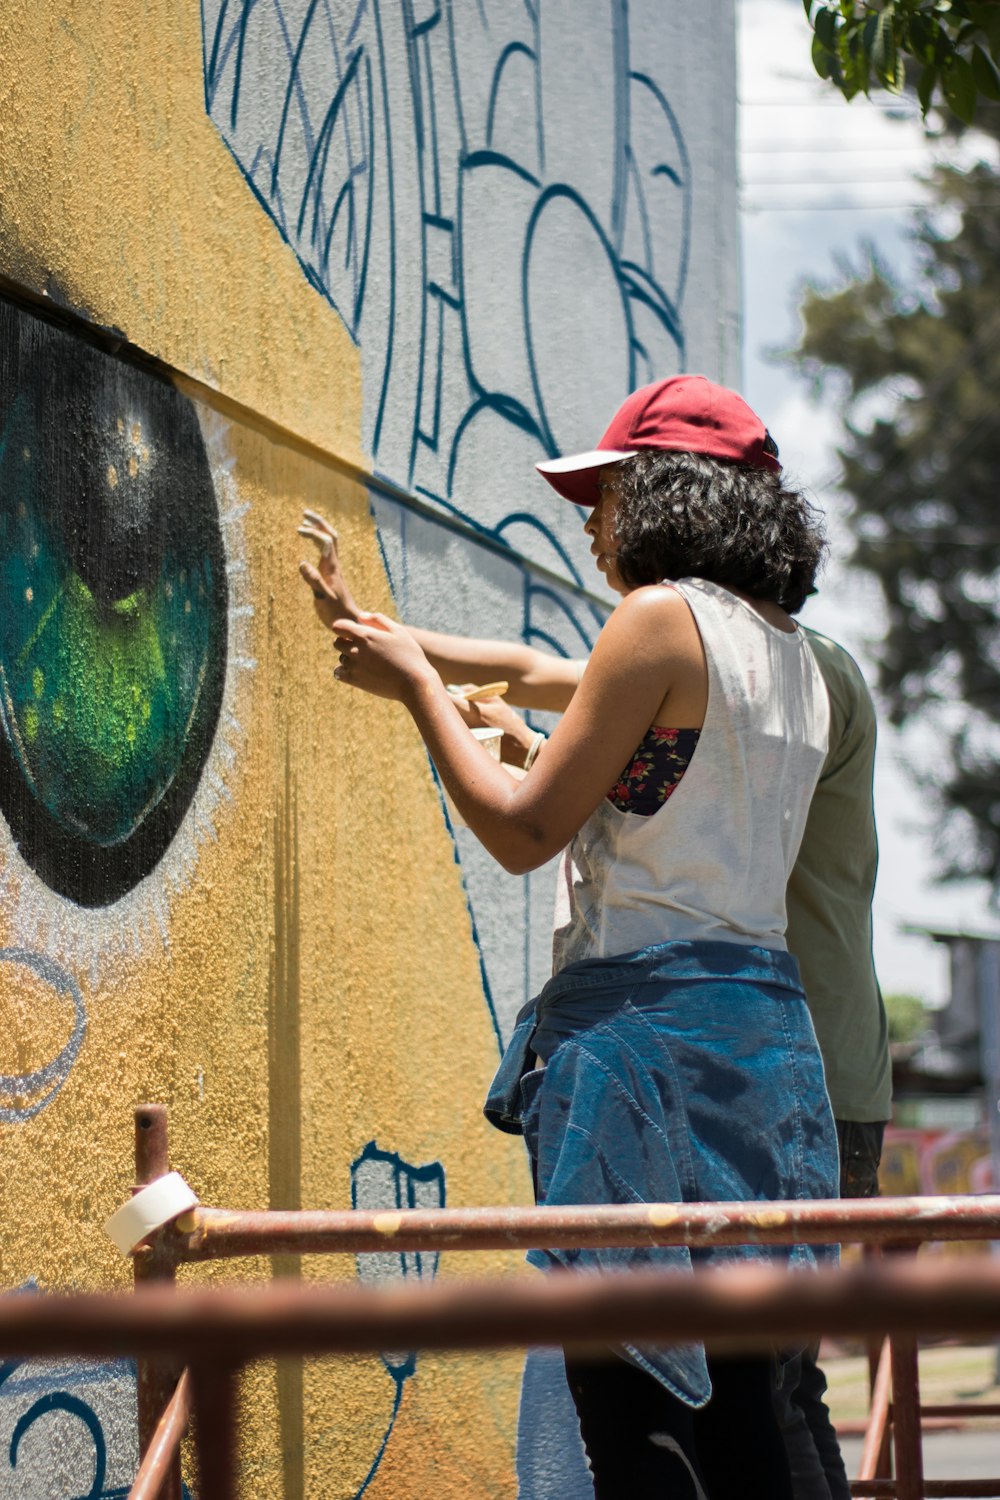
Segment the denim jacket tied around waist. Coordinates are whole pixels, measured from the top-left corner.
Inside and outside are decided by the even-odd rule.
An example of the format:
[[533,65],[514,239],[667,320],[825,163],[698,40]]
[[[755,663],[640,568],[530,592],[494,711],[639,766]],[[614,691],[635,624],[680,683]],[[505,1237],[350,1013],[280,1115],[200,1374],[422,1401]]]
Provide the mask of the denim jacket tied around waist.
[[[538,1202],[550,1205],[778,1200],[836,1197],[838,1188],[837,1143],[819,1052],[794,957],[784,952],[723,942],[692,941],[657,945],[611,958],[586,960],[566,967],[521,1012],[485,1102],[486,1117],[500,1130],[522,1134],[531,1157]],[[690,1273],[693,1265],[781,1259],[799,1269],[836,1255],[835,1248],[798,1244],[788,1247],[651,1247],[530,1251],[527,1259],[536,1266],[609,1271],[654,1266]],[[626,1345],[620,1351],[689,1405],[702,1406],[712,1393],[702,1345],[671,1348]],[[535,1069],[535,1053],[547,1064]]]

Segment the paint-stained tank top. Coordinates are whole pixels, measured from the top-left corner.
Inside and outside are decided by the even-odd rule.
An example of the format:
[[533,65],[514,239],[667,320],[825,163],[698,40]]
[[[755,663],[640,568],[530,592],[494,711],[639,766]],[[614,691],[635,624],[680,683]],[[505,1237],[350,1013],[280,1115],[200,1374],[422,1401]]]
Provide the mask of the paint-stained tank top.
[[829,706],[826,688],[802,630],[783,631],[767,623],[740,597],[711,582],[688,578],[672,585],[688,603],[702,638],[708,668],[708,703],[698,747],[671,797],[651,817],[625,812],[604,799],[565,852],[556,907],[554,973],[579,960],[626,953],[660,942],[708,939],[785,950],[785,890],[802,838],[809,806],[827,752]]

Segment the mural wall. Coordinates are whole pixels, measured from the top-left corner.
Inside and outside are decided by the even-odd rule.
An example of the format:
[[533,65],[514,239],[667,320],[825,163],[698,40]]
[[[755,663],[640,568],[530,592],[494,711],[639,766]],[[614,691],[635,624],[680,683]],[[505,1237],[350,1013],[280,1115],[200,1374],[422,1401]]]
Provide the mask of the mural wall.
[[[547,973],[551,876],[506,877],[449,821],[420,741],[394,706],[334,688],[331,653],[296,577],[304,505],[334,520],[359,599],[422,625],[521,639],[566,655],[586,655],[605,615],[576,512],[532,474],[535,459],[594,442],[632,386],[685,368],[738,380],[732,1],[626,0],[203,0],[202,8],[151,0],[130,28],[96,0],[57,16],[17,1],[0,16],[0,50],[10,63],[0,175],[0,1123],[5,1189],[0,1284],[10,1295],[128,1283],[128,1270],[99,1229],[130,1185],[131,1110],[146,1099],[170,1105],[174,1162],[206,1203],[271,1207],[527,1202],[531,1191],[520,1147],[484,1126],[480,1099],[514,1013]],[[442,1496],[573,1500],[590,1492],[557,1363],[551,1356],[445,1359],[400,1350],[346,1363],[254,1370],[244,1392],[247,1494],[421,1497],[430,1472]],[[0,1494],[22,1500],[125,1495],[135,1464],[135,1375],[129,1364],[0,1364]],[[203,1277],[425,1277],[524,1270],[518,1256],[251,1261],[197,1272]]]
[[[728,54],[724,6],[694,22],[654,1],[594,0],[583,24],[574,0],[445,5],[433,0],[360,0],[338,7],[269,0],[204,0],[206,107],[248,182],[319,293],[332,303],[361,347],[365,446],[379,472],[559,570],[582,565],[572,522],[559,513],[540,516],[496,485],[500,472],[530,474],[531,462],[595,441],[624,391],[685,367],[690,354],[718,365],[719,343],[697,338],[713,318],[733,326],[732,288],[713,279],[732,276],[732,187],[703,152],[708,117],[689,108],[708,35],[714,57],[706,75],[721,102],[717,58]],[[724,235],[709,288],[691,277],[696,198],[703,227],[709,179],[724,192],[715,223]],[[731,336],[725,354],[732,374],[736,351]]]

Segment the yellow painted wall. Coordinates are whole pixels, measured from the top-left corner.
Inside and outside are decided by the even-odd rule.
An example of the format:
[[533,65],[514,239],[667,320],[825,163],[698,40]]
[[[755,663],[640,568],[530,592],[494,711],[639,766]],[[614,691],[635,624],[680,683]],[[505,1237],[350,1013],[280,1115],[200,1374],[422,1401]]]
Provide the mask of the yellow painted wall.
[[135,344],[305,438],[321,443],[344,460],[361,462],[359,353],[339,319],[323,306],[250,194],[205,110],[200,8],[189,0],[149,0],[137,14],[101,0],[75,0],[71,5],[33,6],[18,0],[0,14],[0,53],[3,57],[3,148],[0,157],[0,273],[79,310],[96,323],[120,330]]
[[[414,1165],[443,1161],[449,1205],[525,1201],[529,1189],[520,1148],[484,1126],[480,1099],[497,1054],[460,874],[421,743],[397,708],[332,689],[330,643],[320,635],[295,572],[302,545],[294,533],[303,505],[319,506],[336,522],[366,602],[392,608],[365,489],[340,469],[201,403],[220,511],[248,506],[224,532],[240,626],[230,632],[228,761],[210,762],[222,785],[209,829],[185,831],[194,854],[170,885],[165,861],[117,906],[86,910],[46,889],[0,829],[0,946],[47,954],[77,981],[87,1010],[87,1035],[60,1092],[36,1116],[1,1125],[4,1189],[1,1285],[52,1288],[127,1285],[129,1270],[100,1229],[131,1183],[131,1110],[146,1099],[170,1105],[173,1161],[206,1202],[235,1206],[350,1204],[350,1165],[370,1139]],[[0,275],[123,334],[135,345],[350,464],[361,462],[359,352],[250,197],[203,108],[198,7],[157,0],[133,14],[94,0],[69,7],[8,6],[0,20],[0,53],[5,58],[4,148],[0,155]],[[294,1374],[254,1373],[246,1408],[247,1493],[353,1497],[372,1465],[390,1417],[394,1385],[379,1357],[307,1369],[300,1398]],[[513,1443],[520,1360],[419,1359],[383,1461],[366,1493],[397,1499],[435,1494],[475,1497],[513,1494]],[[0,1073],[25,1075],[43,1066],[66,1040],[72,1019],[68,1003],[22,965],[0,970]],[[39,1430],[16,1475],[25,1496],[63,1494]],[[495,1272],[503,1258],[444,1259],[439,1274]],[[353,1260],[309,1264],[303,1274],[355,1278]],[[215,1277],[267,1277],[266,1262],[213,1268]]]
[[[12,1288],[34,1276],[44,1288],[127,1283],[128,1271],[100,1227],[132,1181],[130,1111],[143,1100],[164,1100],[171,1108],[172,1158],[205,1202],[233,1206],[350,1206],[350,1164],[372,1138],[414,1164],[445,1162],[449,1205],[523,1200],[527,1186],[519,1148],[487,1128],[480,1113],[483,1088],[496,1055],[464,893],[426,758],[414,730],[393,705],[334,689],[331,646],[315,626],[308,594],[298,585],[296,525],[304,504],[321,505],[337,524],[366,598],[387,610],[391,605],[364,490],[311,459],[202,411],[216,454],[232,460],[227,496],[249,506],[228,548],[246,570],[245,596],[255,609],[233,654],[231,708],[242,728],[210,834],[199,837],[196,862],[174,893],[161,893],[156,871],[116,908],[88,912],[52,896],[7,846],[0,947],[35,946],[75,975],[89,1013],[86,1042],[60,1094],[33,1119],[1,1127],[5,1180],[2,1282]],[[449,1495],[509,1493],[519,1361],[422,1361],[405,1394],[388,1473],[369,1493],[421,1495],[429,1462],[455,1457]],[[393,1384],[378,1358],[309,1372],[305,1384],[307,1494],[353,1496],[375,1456],[391,1404]],[[28,1074],[52,1057],[68,1031],[68,1005],[10,963],[0,973],[0,1074]],[[249,1410],[249,1460],[272,1475],[278,1462],[271,1376],[261,1376]],[[328,1259],[308,1265],[304,1274],[355,1278],[354,1261]],[[214,1270],[216,1276],[268,1275],[266,1264],[243,1264]],[[466,1275],[495,1270],[501,1258],[487,1256],[461,1268]],[[164,942],[151,916],[162,899],[169,913]]]

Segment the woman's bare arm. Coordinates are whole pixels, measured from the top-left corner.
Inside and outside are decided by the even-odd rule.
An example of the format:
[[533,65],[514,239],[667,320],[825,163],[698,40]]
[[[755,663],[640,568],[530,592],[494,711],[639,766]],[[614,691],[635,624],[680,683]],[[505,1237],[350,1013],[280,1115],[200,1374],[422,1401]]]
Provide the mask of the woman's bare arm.
[[412,715],[444,783],[468,825],[491,854],[511,873],[523,874],[543,864],[563,848],[600,803],[641,740],[668,693],[676,671],[703,670],[700,640],[687,604],[672,590],[653,588],[636,590],[617,607],[601,634],[579,688],[540,757],[521,781],[514,783],[469,734],[460,715],[414,639],[404,628],[378,615],[336,622],[342,665],[336,671],[341,681],[404,703]]
[[508,682],[507,700],[520,708],[564,712],[576,691],[586,660],[565,658],[539,651],[522,643],[487,639],[468,638],[430,631],[408,625],[410,631],[445,682],[470,682],[502,679]]
[[[499,678],[508,681],[508,700],[516,706],[531,709],[560,712],[569,705],[579,681],[586,660],[565,658],[538,650],[518,642],[464,637],[405,625],[444,682],[490,681]],[[303,561],[299,572],[313,592],[318,617],[329,629],[337,619],[357,620],[360,613],[346,578],[338,552],[336,532],[319,512],[305,511],[305,522],[298,533],[314,540],[321,549],[318,567]]]

